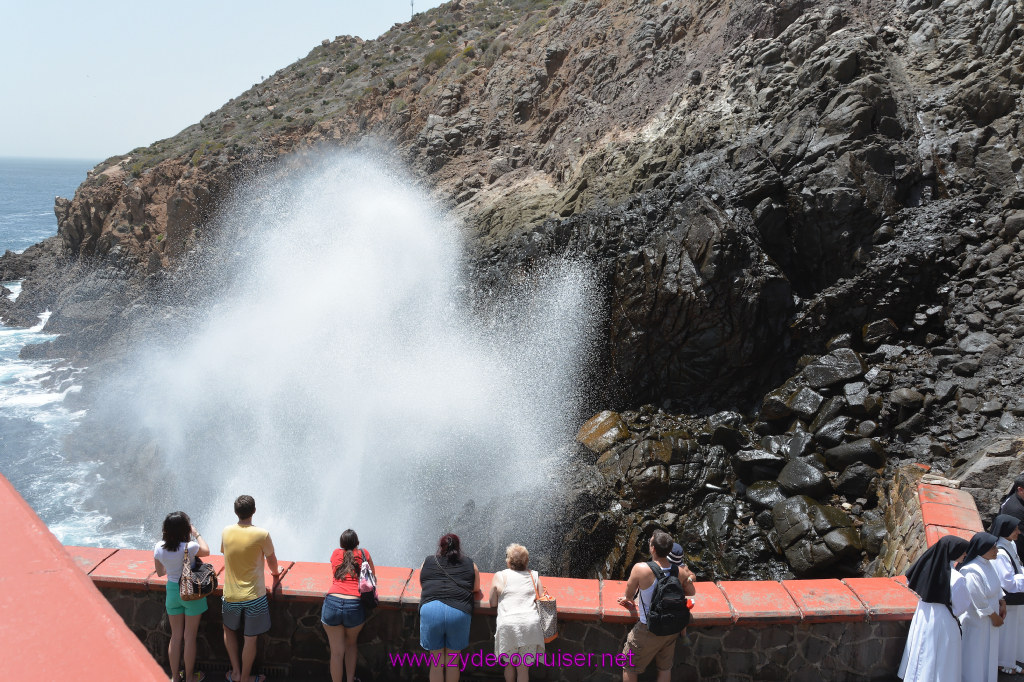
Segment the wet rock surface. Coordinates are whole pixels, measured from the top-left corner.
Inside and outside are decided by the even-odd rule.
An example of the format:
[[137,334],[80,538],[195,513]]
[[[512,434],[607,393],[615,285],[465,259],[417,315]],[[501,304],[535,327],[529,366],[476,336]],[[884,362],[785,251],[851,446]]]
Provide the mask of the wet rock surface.
[[[591,265],[606,305],[592,403],[562,484],[566,511],[550,561],[560,574],[623,577],[654,529],[663,528],[683,541],[688,561],[704,579],[856,574],[869,568],[885,535],[880,513],[895,466],[918,462],[963,481],[986,518],[1008,481],[1024,468],[1024,456],[1013,443],[1023,430],[1024,342],[1024,69],[1024,8],[1012,0],[976,4],[907,2],[703,5],[545,0],[486,34],[494,8],[479,2],[436,10],[462,42],[445,65],[424,63],[428,48],[418,25],[402,25],[375,42],[342,37],[314,50],[315,78],[301,60],[164,144],[100,163],[72,200],[57,200],[59,237],[20,254],[0,256],[0,276],[24,280],[17,302],[0,297],[0,318],[28,326],[47,308],[58,340],[23,350],[24,357],[63,357],[86,363],[95,374],[140,340],[155,318],[191,315],[189,305],[162,295],[184,262],[202,260],[202,231],[232,188],[255,169],[287,168],[286,154],[320,144],[350,144],[370,135],[386,140],[466,225],[468,281],[479,298],[560,258]],[[322,100],[330,110],[301,114]]]

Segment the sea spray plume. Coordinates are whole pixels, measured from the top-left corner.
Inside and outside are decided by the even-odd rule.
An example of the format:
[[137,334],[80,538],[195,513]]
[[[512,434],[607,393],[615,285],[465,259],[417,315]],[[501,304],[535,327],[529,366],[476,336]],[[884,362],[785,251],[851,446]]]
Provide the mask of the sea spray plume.
[[[369,154],[310,154],[290,163],[291,174],[271,173],[240,189],[215,228],[218,240],[204,248],[223,271],[200,279],[218,292],[171,337],[149,344],[120,383],[131,391],[110,413],[138,427],[159,452],[148,472],[136,466],[134,476],[164,476],[158,486],[132,481],[163,506],[189,506],[199,523],[214,527],[229,521],[230,502],[241,490],[259,499],[258,522],[273,530],[280,557],[322,561],[341,527],[357,527],[381,563],[409,564],[421,559],[438,533],[455,527],[468,537],[501,537],[494,546],[503,547],[513,528],[520,538],[541,526],[546,494],[556,487],[560,453],[574,433],[601,304],[589,271],[578,263],[563,262],[538,270],[481,307],[472,305],[466,284],[459,228],[402,174]],[[477,518],[459,515],[470,501]]]

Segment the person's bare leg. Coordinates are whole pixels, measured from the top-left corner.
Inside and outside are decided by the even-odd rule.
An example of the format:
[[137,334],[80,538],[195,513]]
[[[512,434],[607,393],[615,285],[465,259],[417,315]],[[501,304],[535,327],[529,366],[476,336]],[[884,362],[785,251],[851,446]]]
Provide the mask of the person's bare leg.
[[659,670],[657,675],[656,682],[671,682],[671,669],[666,670]]
[[341,625],[333,626],[322,624],[328,637],[330,650],[330,665],[329,665],[332,682],[343,682],[343,667],[345,652],[344,628]]
[[195,682],[194,675],[196,652],[196,643],[198,630],[202,614],[193,616],[188,615],[184,616],[183,657],[184,661],[185,682]]
[[528,682],[529,678],[529,666],[525,664],[517,667],[516,670],[516,682]]
[[241,679],[241,668],[239,654],[238,634],[224,625],[224,641],[232,667],[231,674],[231,679],[237,682]]
[[344,629],[344,642],[345,646],[344,653],[344,665],[348,682],[352,682],[355,678],[355,673],[358,653],[357,642],[358,635],[364,624],[357,625],[359,626]]
[[429,682],[444,682],[445,678],[445,670],[444,666],[447,661],[446,650],[442,649],[440,650],[434,650],[430,651],[432,663],[430,668],[429,677]]
[[516,682],[516,669],[509,664],[505,666],[503,671],[504,675],[505,682]]
[[[461,671],[457,664],[453,666],[444,668],[445,672],[445,682],[459,682]],[[458,655],[462,650],[446,650],[446,658],[445,663],[448,663],[453,654]]]
[[637,682],[638,677],[637,673],[633,672],[623,669],[623,682]]
[[242,655],[241,675],[240,679],[244,682],[251,682],[251,671],[256,658],[258,643],[258,636],[244,636],[244,641]]
[[171,680],[176,680],[180,668],[182,649],[182,641],[184,629],[185,618],[184,614],[167,615],[171,631],[171,636],[168,645],[168,654]]

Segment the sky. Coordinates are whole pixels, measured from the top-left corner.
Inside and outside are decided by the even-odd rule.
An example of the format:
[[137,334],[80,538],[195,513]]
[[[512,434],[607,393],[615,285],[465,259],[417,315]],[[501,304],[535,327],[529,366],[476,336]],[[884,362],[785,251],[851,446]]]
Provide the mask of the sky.
[[[101,0],[90,2],[43,0],[0,0],[0,157],[58,158],[100,160],[174,135],[261,80],[305,55],[324,39],[346,34],[374,39],[397,22],[410,20],[410,0],[232,0],[156,2]],[[442,0],[412,0],[416,13],[442,4]]]

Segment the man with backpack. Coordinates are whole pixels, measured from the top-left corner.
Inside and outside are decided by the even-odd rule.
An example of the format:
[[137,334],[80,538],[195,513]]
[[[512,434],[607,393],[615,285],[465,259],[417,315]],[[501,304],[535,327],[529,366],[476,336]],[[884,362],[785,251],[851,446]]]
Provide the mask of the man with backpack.
[[687,567],[674,565],[668,558],[674,544],[671,536],[663,531],[655,531],[648,545],[653,561],[636,563],[632,568],[626,585],[625,596],[618,598],[619,605],[637,610],[639,620],[629,633],[622,653],[627,656],[627,663],[623,670],[623,682],[634,682],[653,659],[658,670],[657,682],[670,682],[676,642],[690,620],[690,605],[688,597],[695,594],[694,575]]

